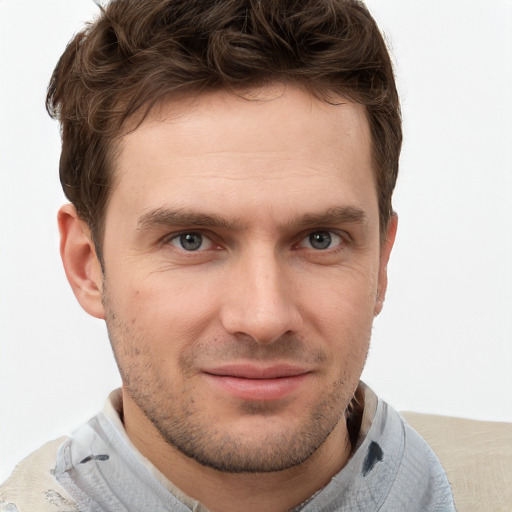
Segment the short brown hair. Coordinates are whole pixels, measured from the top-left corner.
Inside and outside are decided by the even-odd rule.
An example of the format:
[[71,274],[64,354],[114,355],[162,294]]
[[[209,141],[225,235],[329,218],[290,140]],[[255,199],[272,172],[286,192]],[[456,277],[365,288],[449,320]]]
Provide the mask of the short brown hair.
[[390,57],[377,25],[362,2],[355,0],[112,0],[101,12],[98,18],[72,39],[56,66],[48,89],[47,106],[49,113],[60,121],[62,130],[62,151],[60,163],[60,178],[66,196],[75,206],[80,217],[88,223],[100,258],[103,224],[111,186],[116,143],[127,120],[136,114],[140,120],[158,103],[180,92],[195,94],[216,89],[245,90],[274,82],[292,82],[326,101],[341,95],[366,106],[372,137],[381,231],[383,235],[392,211],[391,199],[397,176],[402,137],[400,109]]

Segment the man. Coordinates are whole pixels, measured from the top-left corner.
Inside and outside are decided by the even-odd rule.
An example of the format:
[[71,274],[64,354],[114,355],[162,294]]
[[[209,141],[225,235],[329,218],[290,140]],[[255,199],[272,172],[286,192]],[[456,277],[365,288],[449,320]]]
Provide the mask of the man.
[[387,284],[386,268],[398,224],[390,202],[397,174],[401,139],[399,104],[388,54],[375,22],[361,3],[351,0],[257,1],[223,0],[114,0],[88,28],[74,37],[58,63],[49,86],[48,108],[62,124],[61,183],[70,202],[59,211],[62,257],[66,275],[79,302],[90,315],[105,319],[124,387],[110,395],[104,410],[68,437],[51,442],[22,462],[0,490],[1,510],[141,510],[282,511],[287,510],[454,511],[448,480],[432,451],[402,419],[359,380],[368,349],[373,318],[381,311]]

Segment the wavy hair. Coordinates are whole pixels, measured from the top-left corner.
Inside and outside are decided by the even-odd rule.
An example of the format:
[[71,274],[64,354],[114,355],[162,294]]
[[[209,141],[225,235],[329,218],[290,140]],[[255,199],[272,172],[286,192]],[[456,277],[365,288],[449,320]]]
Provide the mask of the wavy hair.
[[222,88],[239,92],[275,82],[293,83],[329,103],[341,96],[365,105],[372,135],[372,144],[379,209],[381,234],[385,232],[392,210],[391,198],[396,181],[402,137],[400,108],[391,61],[383,38],[374,20],[362,2],[355,0],[113,0],[105,7],[100,7],[100,15],[72,38],[57,64],[48,87],[47,111],[61,123],[62,149],[60,164],[60,180],[66,196],[75,206],[80,217],[88,223],[100,258],[104,219],[113,177],[117,143],[131,118],[142,121],[154,106],[181,93],[194,94]]

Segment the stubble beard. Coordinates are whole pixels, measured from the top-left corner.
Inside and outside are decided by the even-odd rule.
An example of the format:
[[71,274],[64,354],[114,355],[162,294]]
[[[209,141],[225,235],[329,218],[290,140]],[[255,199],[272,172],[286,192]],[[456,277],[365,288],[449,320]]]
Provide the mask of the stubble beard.
[[[108,300],[104,296],[107,326],[116,361],[120,371],[124,387],[133,401],[156,428],[165,442],[201,465],[223,472],[236,473],[265,473],[285,470],[303,463],[322,445],[340,421],[345,421],[345,413],[355,391],[366,357],[368,342],[363,355],[356,356],[360,366],[357,376],[340,374],[327,388],[323,398],[300,424],[275,431],[270,428],[256,440],[251,437],[251,431],[244,434],[231,432],[228,428],[220,429],[212,418],[208,418],[195,401],[192,386],[181,387],[169,385],[169,381],[162,378],[162,369],[158,368],[149,353],[147,340],[137,335],[113,312]],[[261,345],[249,338],[237,341],[228,355],[235,358],[241,352],[247,357],[251,352],[254,360],[271,359],[277,355],[292,354],[305,350],[305,344],[294,336],[275,342],[272,347]],[[240,405],[240,412],[247,416],[266,417],[270,423],[281,407],[277,404],[247,401]],[[193,356],[181,358],[180,365],[183,382],[187,382],[185,377]],[[204,341],[198,344],[206,349],[219,345]],[[323,358],[326,354],[310,353],[310,357]],[[200,348],[196,347],[188,354],[199,353]],[[340,446],[340,452],[346,447]]]
[[[173,406],[174,396],[170,395],[158,401],[147,395],[140,385],[135,387],[130,385],[127,390],[131,397],[157,429],[164,440],[183,454],[202,465],[222,472],[237,473],[262,473],[280,471],[299,465],[307,459],[319,448],[339,422],[344,420],[344,414],[352,395],[344,402],[336,389],[326,399],[315,407],[307,420],[297,427],[275,432],[270,429],[256,441],[251,438],[250,431],[247,435],[234,434],[227,429],[221,430],[214,423],[203,416],[193,400],[186,402],[180,407]],[[266,417],[270,422],[277,411],[270,405],[257,402],[247,402],[239,408],[244,415]],[[343,383],[336,387],[343,389]]]

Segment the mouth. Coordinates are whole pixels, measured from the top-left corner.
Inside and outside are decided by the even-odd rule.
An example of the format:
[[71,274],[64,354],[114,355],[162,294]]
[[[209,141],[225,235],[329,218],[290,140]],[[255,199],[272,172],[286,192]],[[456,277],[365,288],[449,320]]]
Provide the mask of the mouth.
[[271,401],[285,398],[297,392],[307,378],[311,375],[311,371],[302,367],[284,364],[262,367],[243,364],[239,365],[229,365],[206,369],[203,373],[213,387],[237,399],[257,401]]

